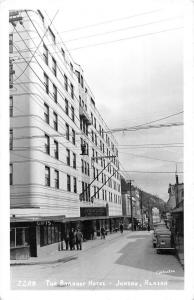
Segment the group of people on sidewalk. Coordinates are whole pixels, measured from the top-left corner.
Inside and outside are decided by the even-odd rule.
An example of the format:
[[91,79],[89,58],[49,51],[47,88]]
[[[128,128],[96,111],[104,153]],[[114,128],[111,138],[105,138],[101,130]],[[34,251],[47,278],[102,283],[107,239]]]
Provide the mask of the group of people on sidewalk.
[[[66,246],[66,250],[75,250],[76,247],[78,251],[79,250],[82,250],[83,235],[79,228],[77,229],[72,228],[69,233],[67,231],[64,237],[65,245]],[[105,239],[106,231],[104,227],[101,227],[100,231],[101,235],[101,239]],[[121,223],[119,227],[121,233],[123,233],[123,224]],[[93,235],[92,240],[94,237]]]
[[82,234],[80,230],[78,229],[74,229],[72,228],[70,232],[65,234],[64,241],[65,239],[66,250],[69,250],[70,247],[70,250],[75,250],[75,245],[77,249],[78,250],[82,250],[83,235]]

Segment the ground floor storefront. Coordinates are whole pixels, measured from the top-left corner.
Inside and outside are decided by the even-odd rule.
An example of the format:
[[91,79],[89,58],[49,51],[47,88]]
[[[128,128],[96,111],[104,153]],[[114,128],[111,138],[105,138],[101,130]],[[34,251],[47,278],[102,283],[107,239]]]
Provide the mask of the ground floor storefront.
[[95,216],[91,217],[67,218],[62,217],[54,218],[56,217],[42,218],[36,218],[36,220],[26,220],[18,219],[11,220],[10,229],[10,260],[27,259],[31,257],[38,257],[40,254],[49,251],[49,245],[56,243],[58,243],[59,251],[62,244],[61,242],[64,241],[66,235],[73,229],[80,229],[83,235],[83,239],[86,240],[94,239],[98,236],[100,236],[101,228],[104,228],[106,234],[111,234],[119,230],[120,223],[123,223],[123,216],[104,216],[100,217]]

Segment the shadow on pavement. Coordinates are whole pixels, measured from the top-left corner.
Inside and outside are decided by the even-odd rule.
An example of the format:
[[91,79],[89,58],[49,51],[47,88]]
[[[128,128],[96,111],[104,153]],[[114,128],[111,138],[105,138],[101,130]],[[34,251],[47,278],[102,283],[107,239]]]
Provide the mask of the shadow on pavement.
[[115,264],[118,264],[131,267],[133,268],[142,269],[149,271],[158,273],[159,272],[172,276],[182,277],[183,273],[181,268],[177,270],[177,261],[175,257],[171,253],[163,252],[163,254],[157,254],[155,249],[152,245],[152,235],[145,234],[136,235],[138,234],[133,234],[126,238],[130,240],[118,253],[122,254],[115,262]]

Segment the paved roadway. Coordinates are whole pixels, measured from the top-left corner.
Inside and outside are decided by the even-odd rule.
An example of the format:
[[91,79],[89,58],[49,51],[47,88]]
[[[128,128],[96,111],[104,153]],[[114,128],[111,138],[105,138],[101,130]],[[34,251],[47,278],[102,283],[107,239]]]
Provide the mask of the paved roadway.
[[184,274],[181,266],[174,255],[170,254],[156,254],[156,250],[152,247],[151,232],[128,232],[118,236],[111,240],[105,240],[101,241],[93,247],[80,251],[78,256],[74,259],[67,262],[62,262],[51,264],[16,266],[11,266],[11,285],[12,289],[100,289],[184,289]]

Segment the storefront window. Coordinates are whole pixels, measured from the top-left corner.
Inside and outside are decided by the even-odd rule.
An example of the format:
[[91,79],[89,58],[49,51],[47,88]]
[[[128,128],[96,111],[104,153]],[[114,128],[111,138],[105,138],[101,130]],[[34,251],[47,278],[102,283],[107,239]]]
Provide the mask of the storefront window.
[[24,228],[20,227],[18,228],[12,228],[10,231],[10,247],[13,248],[18,247],[25,246],[29,245],[29,230],[28,228]]
[[11,229],[10,232],[10,247],[13,248],[15,247],[15,229]]

